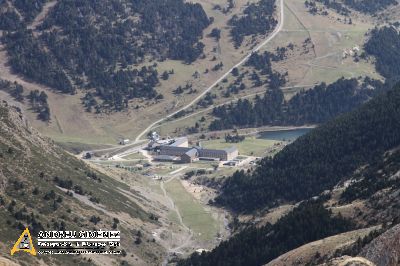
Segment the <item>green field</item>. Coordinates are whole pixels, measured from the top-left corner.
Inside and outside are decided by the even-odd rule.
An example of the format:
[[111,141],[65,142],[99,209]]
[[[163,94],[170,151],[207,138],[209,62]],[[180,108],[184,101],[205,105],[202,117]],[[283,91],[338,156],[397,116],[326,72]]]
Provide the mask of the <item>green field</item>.
[[170,197],[172,198],[181,214],[184,224],[190,228],[193,232],[195,237],[201,240],[212,240],[216,235],[218,231],[218,224],[216,220],[212,217],[212,214],[205,210],[200,203],[195,200],[185,189],[182,185],[179,180],[175,179],[165,184],[165,188]]
[[137,153],[131,154],[127,156],[123,157],[123,159],[130,160],[140,160],[144,159],[143,160],[147,158],[144,156],[139,152]]
[[275,140],[271,140],[259,139],[255,137],[246,137],[246,139],[239,143],[226,143],[224,139],[220,139],[205,141],[201,142],[201,145],[206,148],[221,149],[227,148],[235,146],[239,149],[239,155],[258,156],[262,156],[268,148],[273,146],[276,142]]

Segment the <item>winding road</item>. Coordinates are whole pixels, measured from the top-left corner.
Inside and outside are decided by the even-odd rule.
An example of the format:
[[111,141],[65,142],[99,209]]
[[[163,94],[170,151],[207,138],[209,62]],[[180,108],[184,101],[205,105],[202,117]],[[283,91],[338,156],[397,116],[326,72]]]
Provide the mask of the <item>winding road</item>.
[[136,137],[135,142],[139,141],[144,135],[156,125],[162,122],[167,119],[172,117],[178,113],[187,109],[196,103],[217,85],[228,76],[229,76],[233,69],[239,67],[245,63],[250,57],[253,53],[257,52],[270,42],[270,41],[276,37],[283,27],[284,17],[284,0],[280,0],[280,18],[278,21],[278,25],[269,37],[260,44],[254,49],[238,63],[232,67],[224,74],[210,86],[188,104],[180,109],[156,121],[150,125],[144,130]]

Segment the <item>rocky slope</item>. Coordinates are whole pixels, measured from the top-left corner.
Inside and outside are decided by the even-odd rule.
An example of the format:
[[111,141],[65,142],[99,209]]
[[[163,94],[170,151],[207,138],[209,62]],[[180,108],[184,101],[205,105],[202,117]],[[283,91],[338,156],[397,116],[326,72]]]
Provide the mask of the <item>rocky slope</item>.
[[110,230],[116,227],[123,235],[121,245],[126,256],[92,256],[90,260],[83,256],[74,257],[58,256],[40,256],[34,257],[18,253],[13,256],[5,255],[8,259],[18,263],[23,261],[32,265],[38,265],[39,261],[48,265],[70,265],[72,259],[74,263],[91,265],[116,264],[124,263],[144,265],[158,265],[165,253],[165,249],[152,239],[151,230],[160,226],[159,222],[144,209],[143,204],[134,201],[134,194],[128,186],[90,167],[81,161],[63,151],[47,138],[43,137],[35,130],[31,128],[19,109],[2,102],[0,106],[0,240],[0,249],[2,254],[9,254],[11,247],[27,225],[30,229],[35,245],[37,233],[41,230]]
[[372,241],[372,242],[362,249],[360,256],[364,257],[373,262],[377,265],[396,266],[400,264],[400,225],[397,225],[380,236]]

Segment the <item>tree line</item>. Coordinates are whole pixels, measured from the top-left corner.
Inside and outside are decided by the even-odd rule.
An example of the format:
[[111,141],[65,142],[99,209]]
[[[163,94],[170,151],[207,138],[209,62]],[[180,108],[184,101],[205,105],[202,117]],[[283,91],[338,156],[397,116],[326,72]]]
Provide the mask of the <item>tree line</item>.
[[310,8],[310,11],[316,10],[316,1],[322,4],[328,8],[332,9],[341,14],[348,17],[351,13],[351,9],[360,12],[368,14],[373,15],[380,11],[381,11],[390,6],[396,5],[399,3],[395,0],[378,0],[380,1],[372,0],[346,0],[342,1],[330,0],[306,0],[305,3],[306,7]]
[[276,126],[316,124],[320,124],[330,120],[340,114],[348,112],[365,102],[379,93],[385,88],[384,83],[366,77],[363,82],[356,79],[346,79],[342,78],[335,82],[329,85],[322,83],[309,90],[303,90],[295,95],[289,100],[285,100],[282,90],[278,88],[273,88],[267,91],[263,98],[257,95],[253,101],[246,99],[240,99],[236,104],[232,103],[228,105],[219,106],[213,109],[213,115],[218,118],[210,123],[209,130],[215,130],[230,129],[236,127],[257,127],[267,125]]

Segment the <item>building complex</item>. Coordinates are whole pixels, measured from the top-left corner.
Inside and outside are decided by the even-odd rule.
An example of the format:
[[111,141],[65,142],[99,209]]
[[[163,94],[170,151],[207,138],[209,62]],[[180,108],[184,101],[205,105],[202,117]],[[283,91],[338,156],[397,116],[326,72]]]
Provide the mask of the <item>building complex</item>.
[[207,149],[200,147],[189,147],[188,138],[184,137],[167,141],[160,142],[153,140],[150,142],[149,147],[153,152],[155,160],[164,161],[172,161],[186,163],[190,163],[199,160],[224,161],[229,161],[235,159],[238,155],[238,149],[235,147],[230,147],[232,148],[217,150],[219,149]]

